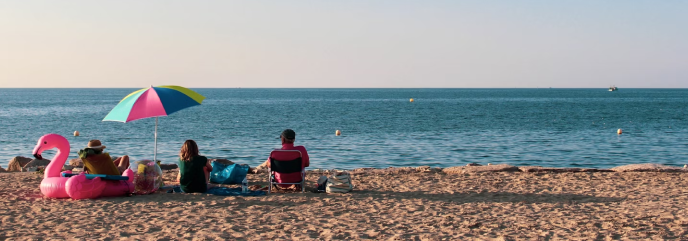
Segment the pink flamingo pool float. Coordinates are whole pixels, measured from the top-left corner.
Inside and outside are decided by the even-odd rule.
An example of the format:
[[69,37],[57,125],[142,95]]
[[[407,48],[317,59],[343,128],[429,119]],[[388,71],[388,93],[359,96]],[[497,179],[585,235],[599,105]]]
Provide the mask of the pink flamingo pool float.
[[[47,197],[56,198],[63,198],[82,199],[103,197],[122,196],[127,195],[134,192],[133,177],[133,171],[128,169],[121,175],[129,177],[127,181],[121,180],[103,180],[99,177],[88,180],[84,174],[69,177],[61,177],[61,170],[65,163],[69,155],[70,145],[66,138],[57,134],[48,134],[41,137],[33,151],[33,155],[38,159],[42,159],[41,153],[46,150],[57,148],[57,153],[44,172],[44,177],[40,185],[41,192]],[[71,171],[66,171],[66,173],[71,173]]]

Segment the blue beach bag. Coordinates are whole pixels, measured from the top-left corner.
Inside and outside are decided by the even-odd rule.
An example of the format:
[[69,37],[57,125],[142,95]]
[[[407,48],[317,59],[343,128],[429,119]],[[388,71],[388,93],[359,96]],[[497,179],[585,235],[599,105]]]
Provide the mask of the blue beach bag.
[[211,165],[213,169],[210,174],[210,182],[214,183],[223,184],[241,184],[246,176],[249,169],[249,166],[245,164],[229,164],[229,165],[216,162],[212,162]]

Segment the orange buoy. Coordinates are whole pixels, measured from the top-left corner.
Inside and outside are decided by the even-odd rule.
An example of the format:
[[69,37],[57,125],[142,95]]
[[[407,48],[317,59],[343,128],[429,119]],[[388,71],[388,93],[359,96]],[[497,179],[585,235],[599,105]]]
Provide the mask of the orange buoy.
[[412,98],[411,97],[410,102],[414,102],[414,99]]
[[622,129],[618,129],[617,132],[617,134],[620,134],[618,135],[622,134]]
[[80,136],[79,131],[75,131],[74,134],[74,136],[79,136],[79,134]]
[[341,131],[340,130],[336,130],[335,134],[336,136],[340,136],[341,135]]

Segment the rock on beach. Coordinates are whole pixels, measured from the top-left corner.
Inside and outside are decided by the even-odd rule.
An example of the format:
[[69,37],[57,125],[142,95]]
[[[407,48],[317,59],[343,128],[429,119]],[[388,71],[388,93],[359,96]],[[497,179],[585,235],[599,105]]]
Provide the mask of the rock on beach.
[[37,167],[44,167],[48,165],[51,161],[47,159],[33,159],[22,168]]
[[162,170],[173,170],[178,168],[178,165],[176,164],[160,164],[161,171]]
[[235,163],[227,159],[209,159],[212,165],[213,162],[217,162],[225,165],[230,165]]
[[9,161],[9,163],[8,167],[6,171],[11,172],[21,172],[24,168],[35,167],[42,167],[47,166],[50,162],[50,160],[46,159],[34,159],[21,156],[17,156],[15,157]]
[[11,172],[20,172],[25,165],[30,162],[31,162],[32,158],[29,158],[21,156],[17,156],[10,160],[6,171]]

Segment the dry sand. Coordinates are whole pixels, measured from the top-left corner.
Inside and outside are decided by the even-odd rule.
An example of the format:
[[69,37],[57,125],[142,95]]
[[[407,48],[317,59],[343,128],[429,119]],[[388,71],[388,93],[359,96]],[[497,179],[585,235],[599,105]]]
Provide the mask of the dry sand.
[[[0,238],[25,239],[141,239],[164,240],[189,239],[246,240],[299,239],[465,240],[574,239],[580,240],[631,239],[688,239],[688,172],[495,172],[486,172],[450,174],[430,169],[423,172],[395,172],[375,171],[359,172],[353,175],[356,191],[347,194],[283,193],[257,197],[226,197],[203,194],[176,194],[158,193],[150,195],[89,200],[43,199],[38,187],[42,177],[34,173],[0,173]],[[252,185],[265,181],[265,174],[248,175]],[[307,178],[312,184],[320,175],[311,172]],[[172,181],[176,172],[168,171],[165,175],[166,181]]]

